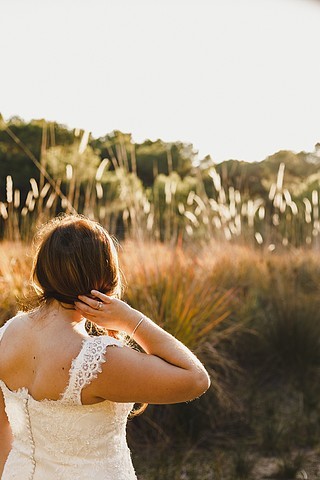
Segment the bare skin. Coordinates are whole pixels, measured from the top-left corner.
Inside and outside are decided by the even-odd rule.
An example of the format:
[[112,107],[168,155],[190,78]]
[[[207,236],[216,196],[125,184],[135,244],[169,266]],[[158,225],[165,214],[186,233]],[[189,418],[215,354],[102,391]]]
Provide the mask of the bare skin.
[[10,427],[6,413],[5,414],[3,394],[0,389],[0,478],[1,478],[5,462],[9,453],[11,449],[12,440],[12,436]]
[[[22,387],[27,387],[30,394],[37,400],[48,398],[55,400],[59,399],[60,395],[64,390],[67,383],[72,359],[78,354],[84,337],[77,330],[81,324],[81,315],[73,310],[64,310],[58,302],[54,302],[51,306],[46,308],[38,315],[32,318],[27,314],[18,315],[6,330],[0,343],[0,378],[12,391]],[[2,474],[5,462],[11,449],[12,437],[11,430],[5,410],[3,395],[0,388],[0,479]],[[94,403],[93,397],[84,392],[83,403]]]
[[[79,302],[75,302],[75,309],[66,310],[55,300],[36,315],[32,316],[25,314],[18,316],[6,330],[0,343],[0,378],[12,391],[25,386],[35,400],[50,399],[58,401],[68,382],[70,366],[73,358],[77,356],[86,337],[84,330],[84,318],[88,318],[101,326],[111,330],[124,331],[130,335],[143,317],[141,322],[134,335],[135,341],[140,344],[146,353],[140,353],[128,347],[109,347],[107,353],[107,362],[103,364],[102,371],[95,380],[82,390],[82,404],[92,404],[107,400],[118,402],[130,402],[162,404],[183,402],[194,399],[206,391],[210,384],[208,374],[195,355],[175,338],[121,300],[109,297],[97,291],[90,292],[96,299],[85,296],[79,297]],[[0,389],[0,475],[11,446],[11,433],[4,407],[3,397]],[[97,310],[98,302],[102,302],[102,308]]]
[[210,381],[206,371],[195,355],[180,342],[141,313],[120,300],[112,298],[94,290],[90,293],[102,302],[102,309],[97,311],[98,301],[86,296],[79,296],[80,302],[76,302],[76,308],[82,315],[86,316],[105,328],[112,330],[122,330],[130,334],[138,324],[142,317],[143,321],[136,330],[134,338],[146,353],[140,353],[128,348],[112,348],[108,353],[108,360],[103,366],[103,371],[95,383],[96,392],[99,397],[118,402],[142,402],[159,404],[164,403],[176,403],[191,400],[205,392],[210,385]]

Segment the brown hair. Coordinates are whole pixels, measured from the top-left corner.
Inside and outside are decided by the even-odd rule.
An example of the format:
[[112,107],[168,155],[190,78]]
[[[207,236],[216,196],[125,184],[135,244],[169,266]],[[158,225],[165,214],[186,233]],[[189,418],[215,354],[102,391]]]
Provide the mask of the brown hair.
[[31,275],[31,281],[39,304],[48,302],[53,299],[63,303],[73,305],[79,295],[84,294],[88,295],[92,289],[98,290],[108,295],[120,297],[121,293],[121,275],[118,263],[118,257],[114,241],[108,233],[100,224],[81,215],[63,214],[51,220],[40,228],[35,237],[34,244],[36,250]]
[[[62,214],[41,226],[34,239],[35,254],[31,274],[31,283],[34,293],[29,296],[29,306],[45,305],[53,299],[63,303],[73,305],[79,295],[84,294],[89,295],[92,289],[120,298],[122,288],[121,273],[118,262],[118,258],[115,241],[100,224],[81,215]],[[118,338],[118,332],[102,328],[87,319],[86,328],[90,334],[99,335],[107,333],[111,336]],[[141,414],[146,408],[148,404],[142,404],[139,408],[131,412],[131,417]]]

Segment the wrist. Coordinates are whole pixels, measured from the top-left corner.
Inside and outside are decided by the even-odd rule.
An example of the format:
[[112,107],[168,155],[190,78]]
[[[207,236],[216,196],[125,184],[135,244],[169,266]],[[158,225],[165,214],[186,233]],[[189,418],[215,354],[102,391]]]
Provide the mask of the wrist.
[[131,310],[129,311],[123,326],[122,325],[122,330],[124,330],[127,334],[131,335],[138,323],[144,316],[141,312],[130,307]]

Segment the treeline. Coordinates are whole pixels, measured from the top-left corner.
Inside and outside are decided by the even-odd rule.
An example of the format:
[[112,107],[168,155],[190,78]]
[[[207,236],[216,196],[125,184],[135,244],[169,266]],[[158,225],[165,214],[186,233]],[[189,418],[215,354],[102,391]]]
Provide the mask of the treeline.
[[89,181],[103,159],[110,160],[109,171],[122,168],[137,175],[145,188],[152,187],[159,174],[169,175],[175,171],[182,180],[189,176],[193,185],[199,178],[199,171],[207,195],[211,197],[215,193],[210,170],[213,166],[220,176],[225,189],[231,186],[250,198],[259,197],[266,198],[277,174],[280,164],[285,163],[286,173],[284,184],[296,197],[303,197],[319,185],[320,179],[319,167],[320,163],[320,144],[317,144],[314,153],[302,152],[296,154],[290,151],[280,151],[260,162],[251,163],[232,159],[216,164],[210,156],[199,159],[193,145],[180,142],[167,143],[159,139],[155,141],[147,140],[142,143],[135,143],[130,133],[114,131],[96,139],[90,135],[84,140],[86,133],[77,129],[69,129],[63,125],[43,120],[24,121],[18,117],[13,117],[5,123],[0,114],[0,200],[4,201],[4,189],[6,178],[9,174],[14,180],[15,185],[25,196],[29,188],[29,178],[40,180],[40,170],[30,157],[30,153],[39,161],[50,176],[63,182],[67,177],[67,165],[71,165],[83,183]]
[[260,162],[229,160],[216,165],[210,156],[199,159],[192,144],[147,140],[142,143],[134,143],[131,134],[114,131],[99,138],[93,138],[88,132],[41,120],[26,122],[16,117],[5,123],[0,116],[0,238],[28,240],[37,224],[61,212],[78,212],[95,219],[120,238],[140,238],[172,242],[187,239],[212,239],[251,242],[272,249],[279,245],[296,247],[306,245],[320,247],[320,171],[320,143],[313,153],[280,151]]
[[63,180],[66,176],[66,165],[72,165],[75,170],[81,165],[87,168],[78,168],[78,174],[83,182],[90,180],[102,160],[110,159],[109,171],[122,168],[137,175],[145,187],[152,186],[157,175],[162,174],[167,175],[174,171],[182,178],[193,174],[196,155],[192,145],[180,142],[166,143],[161,140],[152,141],[148,140],[140,144],[133,142],[131,134],[114,131],[99,138],[95,138],[90,135],[81,146],[86,132],[78,129],[69,129],[62,125],[42,120],[33,120],[27,123],[17,117],[13,117],[6,124],[0,116],[0,180],[2,185],[9,174],[14,180],[15,186],[22,191],[28,190],[30,178],[40,179],[40,170],[31,159],[24,147],[38,160],[53,178]]

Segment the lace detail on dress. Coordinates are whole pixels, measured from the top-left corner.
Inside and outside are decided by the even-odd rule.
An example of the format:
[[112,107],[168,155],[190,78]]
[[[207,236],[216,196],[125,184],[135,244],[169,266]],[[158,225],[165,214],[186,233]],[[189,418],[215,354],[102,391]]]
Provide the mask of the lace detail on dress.
[[[73,360],[70,370],[70,381],[61,400],[35,400],[24,386],[12,392],[1,379],[0,386],[3,393],[6,411],[14,438],[12,447],[5,465],[1,480],[87,480],[93,478],[97,480],[137,480],[126,441],[126,426],[128,414],[133,407],[133,403],[119,403],[106,400],[92,405],[81,405],[81,389],[94,379],[101,370],[101,366],[105,359],[106,348],[110,345],[123,346],[120,342],[106,335],[99,337],[85,337],[79,355]],[[0,339],[4,332],[7,324],[0,331]]]
[[92,382],[102,370],[101,365],[106,362],[105,355],[106,347],[111,345],[123,347],[120,341],[108,336],[100,336],[98,337],[90,337],[84,340],[82,348],[78,356],[72,361],[69,383],[61,399],[62,402],[70,404],[81,405],[81,392],[84,387]]

